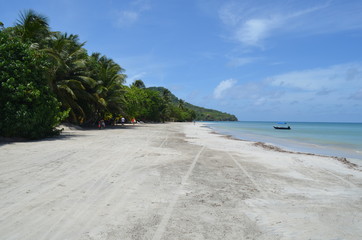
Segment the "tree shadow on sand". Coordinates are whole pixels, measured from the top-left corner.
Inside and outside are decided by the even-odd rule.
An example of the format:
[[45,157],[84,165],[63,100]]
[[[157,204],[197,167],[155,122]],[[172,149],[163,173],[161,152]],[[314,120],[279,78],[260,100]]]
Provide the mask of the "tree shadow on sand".
[[0,147],[8,144],[21,143],[32,143],[36,142],[55,141],[59,141],[72,139],[76,138],[89,137],[89,134],[82,134],[82,132],[101,131],[110,131],[118,129],[126,129],[128,130],[143,127],[142,125],[138,124],[129,124],[109,126],[108,124],[105,128],[100,129],[97,127],[82,127],[70,124],[63,124],[56,128],[63,131],[58,135],[35,140],[23,138],[9,138],[1,137],[0,135]]

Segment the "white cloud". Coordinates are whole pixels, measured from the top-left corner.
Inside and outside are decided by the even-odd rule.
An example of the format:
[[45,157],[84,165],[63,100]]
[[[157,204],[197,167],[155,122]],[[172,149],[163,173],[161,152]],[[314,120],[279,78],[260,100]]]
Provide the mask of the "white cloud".
[[222,98],[226,91],[233,87],[236,83],[237,81],[234,79],[227,79],[229,80],[224,80],[219,83],[218,85],[214,90],[214,98],[218,99]]
[[228,63],[228,65],[234,67],[238,67],[248,64],[252,63],[259,60],[261,58],[257,57],[244,57],[236,58],[238,57],[234,58],[236,57],[233,58],[232,57]]
[[142,13],[149,10],[151,8],[147,0],[138,0],[131,2],[130,7],[124,10],[118,11],[117,16],[117,22],[118,26],[122,27],[126,27],[131,25],[138,21],[139,20]]
[[266,101],[267,102],[268,101],[265,97],[261,97],[255,100],[257,101],[254,102],[254,106],[257,106],[264,105]]
[[128,76],[127,83],[129,84],[133,83],[136,80],[140,80],[141,78],[141,80],[148,74],[145,72],[140,72],[138,73],[137,73],[129,77]]
[[237,14],[237,12],[235,12],[235,7],[239,8],[239,7],[232,3],[228,3],[222,7],[219,12],[219,17],[224,24],[228,26],[237,26],[242,19],[241,15]]
[[128,26],[132,24],[137,21],[139,17],[139,13],[134,11],[120,11],[118,15],[118,25],[121,26]]
[[268,80],[272,86],[295,89],[305,91],[311,91],[326,92],[329,90],[339,90],[354,87],[358,85],[362,85],[361,78],[362,80],[362,64],[358,63],[352,63],[348,64],[344,64],[331,66],[326,68],[314,69],[299,71],[291,72],[275,76],[268,78]]
[[264,19],[259,18],[261,19],[254,18],[256,19],[250,19],[246,21],[240,26],[235,30],[235,36],[237,40],[246,45],[256,46],[260,46],[262,41],[263,40],[268,37],[272,30],[273,30],[279,27],[283,24],[283,19],[278,18],[276,17],[272,17],[274,18]]
[[233,79],[223,81],[214,89],[214,97],[219,103],[221,99],[227,106],[237,106],[238,109],[242,109],[252,115],[256,111],[279,115],[277,109],[289,112],[294,114],[311,112],[316,113],[329,111],[331,115],[337,112],[352,111],[358,111],[357,105],[361,106],[362,92],[362,63],[347,63],[345,64],[335,65],[323,68],[289,72],[254,81],[250,81],[237,84],[237,80]]
[[283,1],[262,1],[256,5],[254,1],[230,2],[223,5],[219,11],[219,17],[222,22],[231,32],[232,38],[246,46],[252,46],[263,47],[265,40],[273,36],[289,32],[301,34],[315,34],[352,29],[362,28],[362,16],[356,13],[362,11],[362,6],[356,2],[341,3],[334,1],[327,1],[317,4],[312,5],[306,2],[299,2],[297,1],[287,4]]

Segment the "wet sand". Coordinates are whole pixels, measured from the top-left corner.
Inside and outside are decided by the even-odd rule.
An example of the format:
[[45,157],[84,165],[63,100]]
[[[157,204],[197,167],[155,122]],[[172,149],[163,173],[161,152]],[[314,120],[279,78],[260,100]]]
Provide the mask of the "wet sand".
[[59,138],[30,142],[0,143],[0,239],[32,239],[36,240],[69,239],[91,240],[112,239],[300,239],[362,239],[362,173],[359,169],[332,158],[278,151],[257,146],[253,142],[239,141],[215,134],[209,129],[190,123],[171,123],[167,124],[146,124],[101,130],[82,130],[67,128]]

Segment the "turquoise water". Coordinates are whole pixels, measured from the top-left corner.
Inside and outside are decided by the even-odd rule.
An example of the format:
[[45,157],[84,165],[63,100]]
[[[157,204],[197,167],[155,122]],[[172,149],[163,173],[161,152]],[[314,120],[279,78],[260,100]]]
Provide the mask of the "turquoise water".
[[206,122],[206,124],[217,132],[230,135],[240,139],[264,142],[272,144],[288,150],[306,152],[325,155],[350,158],[362,160],[362,123],[322,123],[300,122],[287,122],[292,130],[275,130],[272,125],[278,125],[273,122]]

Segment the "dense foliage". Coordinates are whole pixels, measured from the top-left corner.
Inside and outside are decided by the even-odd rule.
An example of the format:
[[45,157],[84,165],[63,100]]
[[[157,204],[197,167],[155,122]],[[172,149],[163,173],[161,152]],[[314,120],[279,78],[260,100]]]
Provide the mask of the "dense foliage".
[[[172,102],[173,106],[178,106],[182,109],[187,110],[188,113],[192,115],[192,118],[187,118],[184,120],[189,121],[188,119],[190,119],[198,121],[238,121],[238,120],[235,115],[233,115],[215,110],[199,107],[183,101],[183,100],[179,99],[174,95],[171,92],[169,97],[171,102]],[[165,91],[165,90],[169,91],[163,87],[150,87],[149,89],[157,91],[161,93]]]
[[7,33],[0,32],[0,114],[0,135],[7,137],[21,137],[35,139],[55,134],[58,132],[54,128],[66,117],[66,113],[60,111],[60,104],[48,88],[46,79],[44,73],[49,66],[44,54],[40,53],[29,47],[29,44],[23,43],[20,38],[14,37],[9,37]]
[[132,85],[126,92],[125,97],[127,101],[126,108],[126,112],[134,116],[139,120],[144,121],[162,122],[169,121],[191,121],[195,119],[195,113],[191,110],[184,107],[182,100],[176,102],[172,100],[174,96],[168,89],[162,88],[153,88],[155,87],[146,88],[144,84],[141,80],[136,80]]
[[186,103],[185,106],[190,109],[196,112],[195,120],[198,121],[238,121],[237,117],[234,115],[226,113],[221,112],[216,110],[203,108],[202,107],[191,105],[193,104]]
[[[98,53],[89,54],[77,35],[51,31],[46,17],[29,10],[22,13],[14,26],[5,28],[0,21],[1,45],[1,73],[0,134],[4,136],[21,136],[31,138],[37,138],[53,134],[55,125],[66,117],[66,121],[77,124],[90,126],[94,125],[101,119],[114,121],[122,117],[148,122],[207,120],[202,118],[202,113],[191,105],[179,100],[167,89],[157,89],[147,88],[142,80],[137,80],[129,86],[124,86],[126,77],[123,68],[111,59]],[[213,112],[206,115],[212,120]]]

